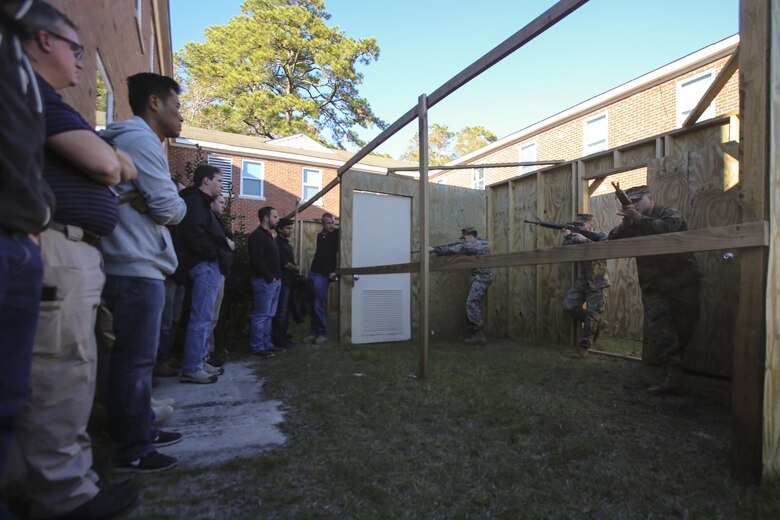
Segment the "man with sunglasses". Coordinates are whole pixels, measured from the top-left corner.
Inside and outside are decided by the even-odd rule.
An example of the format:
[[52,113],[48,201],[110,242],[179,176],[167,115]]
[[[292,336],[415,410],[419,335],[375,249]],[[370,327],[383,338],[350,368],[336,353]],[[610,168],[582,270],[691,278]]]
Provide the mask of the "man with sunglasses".
[[56,91],[78,84],[83,52],[75,24],[66,16],[45,2],[35,0],[22,20],[23,46],[33,65],[44,106],[46,132],[44,177],[54,193],[57,207],[48,229],[39,236],[44,271],[42,299],[34,342],[29,399],[16,418],[16,436],[22,468],[10,476],[22,481],[20,487],[29,503],[29,518],[103,518],[112,516],[136,502],[137,492],[131,482],[103,483],[92,469],[92,450],[87,428],[95,390],[97,357],[94,330],[96,315],[105,278],[102,268],[102,256],[97,247],[102,237],[108,235],[117,223],[117,200],[109,188],[121,181],[134,178],[137,173],[130,158],[100,138],[91,127]]

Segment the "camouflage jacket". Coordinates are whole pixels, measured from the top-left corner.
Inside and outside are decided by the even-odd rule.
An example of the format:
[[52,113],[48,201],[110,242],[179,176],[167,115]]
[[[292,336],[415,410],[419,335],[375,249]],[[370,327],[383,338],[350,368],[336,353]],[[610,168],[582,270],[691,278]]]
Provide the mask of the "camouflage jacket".
[[[666,292],[673,291],[690,284],[700,281],[701,276],[693,254],[689,253],[672,254],[636,257],[640,287],[644,291],[648,289]],[[649,215],[644,215],[640,221],[629,224],[624,222],[610,232],[608,238],[610,240],[675,232],[687,230],[687,225],[676,208],[656,204]]]
[[[437,256],[456,255],[473,255],[480,256],[490,254],[489,241],[478,237],[473,243],[463,242],[437,246],[434,247],[434,252]],[[488,268],[474,268],[471,273],[473,277],[486,277],[492,279],[492,271]]]
[[[589,288],[593,290],[608,287],[610,282],[607,272],[607,262],[604,258],[600,260],[586,261],[578,261],[579,273],[579,278],[585,280]],[[574,232],[564,237],[564,245],[568,245],[592,242],[587,238]],[[594,232],[601,236],[601,240],[605,240],[608,234],[601,232]]]

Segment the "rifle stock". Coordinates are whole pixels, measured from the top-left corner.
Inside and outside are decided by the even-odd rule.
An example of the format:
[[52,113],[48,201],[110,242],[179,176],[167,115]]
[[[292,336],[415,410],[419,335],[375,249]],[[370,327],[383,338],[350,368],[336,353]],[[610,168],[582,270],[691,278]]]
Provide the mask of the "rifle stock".
[[621,205],[625,206],[627,205],[631,205],[632,203],[628,197],[624,190],[620,189],[619,182],[612,181],[611,183],[615,190],[616,198],[620,201]]

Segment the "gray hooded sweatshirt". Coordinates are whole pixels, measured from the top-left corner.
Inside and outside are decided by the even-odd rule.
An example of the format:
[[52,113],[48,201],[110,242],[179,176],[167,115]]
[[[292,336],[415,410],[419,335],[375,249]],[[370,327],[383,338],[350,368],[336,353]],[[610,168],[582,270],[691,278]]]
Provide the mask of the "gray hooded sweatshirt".
[[[104,257],[105,271],[109,275],[163,279],[174,272],[177,266],[177,259],[167,225],[179,224],[186,212],[186,204],[178,194],[170,173],[165,151],[159,138],[142,118],[135,116],[126,121],[112,123],[100,134],[113,140],[117,147],[130,155],[138,172],[137,179],[120,183],[115,187],[120,199],[118,224],[112,233],[100,241]],[[139,195],[144,199],[147,209],[142,213],[132,207],[126,200],[135,195]]]

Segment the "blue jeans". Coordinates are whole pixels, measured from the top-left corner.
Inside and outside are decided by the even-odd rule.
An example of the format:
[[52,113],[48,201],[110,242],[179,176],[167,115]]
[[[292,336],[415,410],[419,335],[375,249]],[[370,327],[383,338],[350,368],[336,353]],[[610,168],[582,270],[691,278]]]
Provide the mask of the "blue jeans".
[[272,319],[276,312],[281,286],[281,282],[277,280],[269,283],[262,279],[252,278],[251,281],[254,294],[254,303],[251,315],[251,326],[250,347],[253,352],[259,352],[273,347],[271,336],[271,331]]
[[315,294],[315,299],[312,306],[311,321],[311,334],[314,336],[322,336],[327,337],[327,312],[328,290],[330,281],[328,277],[311,271],[308,276],[312,283]]
[[190,317],[186,333],[182,366],[182,373],[193,373],[203,370],[204,364],[204,359],[208,354],[208,340],[210,335],[217,294],[221,283],[221,275],[217,262],[200,262],[190,270],[189,275],[192,282]]
[[41,295],[41,286],[43,271],[40,250],[25,234],[12,234],[0,229],[0,357],[3,361],[4,375],[0,380],[0,476],[4,471],[8,449],[13,435],[13,416],[23,405],[28,395],[32,352]]
[[165,289],[165,299],[161,322],[159,345],[157,353],[157,365],[170,361],[172,356],[171,351],[175,339],[179,321],[180,321],[185,293],[185,287],[169,277],[164,281]]
[[154,451],[152,442],[158,431],[153,427],[153,413],[150,402],[151,396],[152,370],[155,364],[165,294],[164,281],[156,279],[108,275],[103,292],[103,297],[113,317],[113,326],[116,339],[110,355],[108,406],[111,439],[115,459],[120,462],[131,461]]
[[282,283],[278,301],[277,309],[272,321],[272,340],[275,345],[280,346],[284,346],[289,343],[290,337],[289,332],[289,322],[290,318],[289,307],[289,298],[291,291],[291,285]]

